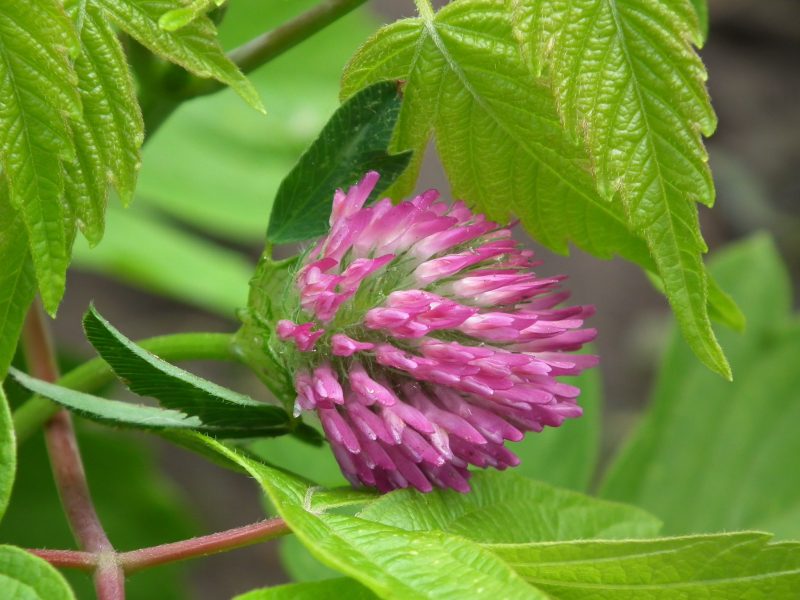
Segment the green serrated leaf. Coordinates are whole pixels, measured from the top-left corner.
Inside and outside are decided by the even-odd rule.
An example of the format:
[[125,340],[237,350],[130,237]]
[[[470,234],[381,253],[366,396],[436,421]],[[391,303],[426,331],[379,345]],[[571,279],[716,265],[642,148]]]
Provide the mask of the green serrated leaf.
[[75,600],[75,596],[61,574],[47,562],[20,548],[6,545],[1,545],[0,550],[0,588],[3,592],[4,597],[10,600]]
[[[435,137],[438,151],[455,194],[494,219],[504,221],[516,214],[536,240],[554,250],[566,254],[570,240],[596,256],[607,258],[616,253],[644,265],[650,260],[645,243],[628,227],[622,208],[600,199],[588,170],[585,150],[564,135],[547,86],[535,80],[522,60],[512,33],[511,21],[501,2],[490,0],[466,0],[449,3],[430,21],[421,18],[401,20],[382,29],[361,47],[343,73],[342,96],[346,98],[372,82],[388,79],[405,80],[403,105],[393,141],[392,150],[412,149],[420,157],[431,136]],[[416,171],[406,177],[404,193],[414,182]]]
[[3,516],[10,498],[16,471],[16,443],[10,409],[2,385],[0,385],[0,520]]
[[88,419],[108,425],[129,427],[148,430],[171,429],[204,429],[202,421],[196,417],[189,416],[178,411],[138,404],[107,399],[66,388],[34,378],[12,368],[10,372],[19,383],[32,392],[43,396]]
[[546,596],[517,576],[511,568],[491,553],[464,539],[437,532],[420,532],[412,533],[343,515],[328,514],[316,516],[283,502],[282,514],[295,532],[320,560],[355,579],[380,596],[407,599],[468,597],[478,599],[504,598],[509,599],[545,600]]
[[73,135],[76,154],[75,162],[63,163],[64,187],[64,197],[69,206],[67,219],[76,223],[91,244],[97,244],[103,236],[104,226],[104,216],[108,194],[108,185],[104,168],[103,158],[94,142],[92,130],[84,122],[72,124],[71,130]]
[[43,396],[85,418],[105,425],[157,432],[181,445],[187,445],[191,449],[191,437],[188,444],[183,444],[184,439],[179,434],[186,431],[204,433],[220,438],[235,438],[280,435],[291,433],[295,428],[286,415],[281,423],[277,414],[269,423],[261,414],[258,421],[251,423],[234,423],[228,424],[216,422],[209,425],[198,417],[175,410],[108,399],[73,390],[34,378],[12,368],[10,372],[19,383],[30,391]]
[[[313,508],[314,489],[291,475],[262,464],[255,464],[207,437],[192,434],[197,443],[243,466],[262,486],[277,509],[303,544],[321,561],[356,580],[381,597],[404,598],[606,598],[614,600],[690,598],[790,598],[800,582],[800,543],[770,544],[769,534],[749,532],[647,540],[576,540],[568,542],[523,543],[477,543],[440,531],[408,531],[359,518],[321,512]],[[434,527],[451,525],[446,517],[441,522],[438,507],[449,508],[450,502],[425,507],[429,495],[416,494],[421,502],[406,512],[405,519],[415,519],[419,510]],[[508,567],[531,584],[523,587]],[[392,493],[378,503],[407,491]],[[466,510],[463,517],[475,517],[474,512]]]
[[115,32],[100,8],[92,3],[71,0],[65,5],[79,32],[81,50],[74,62],[83,108],[84,121],[73,125],[77,159],[75,163],[65,164],[67,200],[73,204],[82,231],[93,246],[102,238],[109,183],[116,187],[125,205],[131,200],[141,159],[140,150],[144,137],[143,123],[127,61]]
[[[382,29],[361,48],[345,71],[341,93],[346,98],[368,83],[385,79],[405,80],[404,102],[392,148],[422,150],[432,134],[456,196],[466,199],[494,219],[505,220],[515,213],[536,240],[557,251],[566,253],[569,241],[603,259],[617,253],[647,269],[657,268],[686,335],[702,360],[727,377],[731,374],[711,330],[707,312],[707,284],[700,256],[705,248],[699,233],[693,199],[709,199],[712,188],[696,124],[707,134],[714,128],[713,114],[707,104],[701,64],[683,37],[694,14],[670,24],[667,31],[680,33],[672,45],[682,50],[689,74],[679,71],[691,88],[674,90],[675,102],[685,102],[675,110],[688,117],[656,143],[658,151],[675,159],[668,174],[676,179],[667,183],[663,162],[640,161],[611,176],[626,148],[638,152],[633,133],[627,138],[630,123],[607,123],[591,140],[603,133],[616,136],[606,144],[583,144],[583,132],[602,111],[576,117],[563,106],[576,101],[573,93],[555,103],[549,82],[536,77],[540,43],[533,37],[545,32],[541,12],[554,11],[562,3],[490,0],[455,0],[435,14],[399,21]],[[586,78],[573,77],[559,65],[550,79],[561,76],[582,94],[591,94],[596,88],[584,85]],[[608,93],[632,80],[607,72],[601,91]],[[633,108],[617,115],[623,122],[627,114],[638,114],[632,125],[641,128],[642,111],[632,113]],[[671,151],[667,142],[677,136],[689,146]],[[570,20],[572,28],[591,27],[592,18]],[[647,117],[658,100],[647,97]],[[404,181],[407,190],[417,173],[411,171]],[[648,188],[655,168],[659,179]],[[604,163],[597,158],[604,150],[608,155]],[[582,43],[574,43],[569,50],[577,52]],[[569,52],[552,52],[565,60]],[[657,38],[669,46],[668,35]],[[684,3],[663,11],[677,11]],[[659,86],[669,86],[666,76]],[[658,196],[657,187],[668,191]]]
[[390,155],[387,151],[400,109],[402,98],[396,82],[380,82],[363,90],[347,101],[336,111],[320,134],[280,185],[274,202],[266,238],[274,243],[286,243],[306,240],[324,234],[327,230],[332,201],[332,190],[356,183],[366,171],[377,170],[382,176],[370,198],[376,198],[405,170],[411,158],[411,152]]
[[445,531],[482,543],[548,542],[591,538],[610,539],[652,537],[658,533],[661,523],[658,519],[633,506],[609,503],[573,492],[556,488],[510,473],[480,472],[471,479],[472,492],[464,494],[448,490],[423,494],[410,490],[397,490],[368,505],[358,516],[410,531]]
[[55,312],[64,290],[66,270],[69,262],[68,247],[71,242],[70,228],[62,198],[64,187],[61,160],[73,160],[75,152],[66,118],[79,119],[81,106],[75,83],[76,79],[67,51],[76,46],[75,34],[71,22],[58,1],[52,0],[31,3],[24,0],[7,0],[0,7],[0,160],[7,179],[11,203],[21,215],[27,231],[30,249],[44,305],[51,314]]
[[678,0],[667,3],[656,0],[597,0],[536,2],[523,0],[514,3],[515,34],[526,41],[527,61],[539,71],[543,67],[552,85],[559,111],[567,130],[585,143],[600,194],[610,203],[623,207],[632,230],[640,234],[646,241],[670,303],[687,341],[703,363],[730,380],[731,370],[713,332],[707,310],[708,286],[701,256],[707,249],[701,235],[695,202],[713,204],[714,188],[701,135],[709,136],[717,124],[705,87],[706,71],[691,45],[699,43],[697,16],[689,0]]
[[257,110],[265,112],[260,97],[252,84],[225,55],[216,38],[216,28],[211,20],[204,16],[199,16],[178,31],[166,31],[159,26],[159,20],[166,12],[186,7],[181,0],[91,0],[103,8],[111,21],[153,52],[179,65],[198,77],[215,79],[231,87],[251,106]]
[[289,584],[255,590],[237,596],[232,600],[340,600],[344,598],[348,600],[367,600],[379,598],[352,578],[336,578],[316,582]]
[[468,597],[479,599],[542,599],[546,597],[536,589],[522,581],[506,564],[468,540],[440,532],[411,532],[349,516],[319,512],[312,508],[315,490],[306,483],[287,473],[246,459],[211,439],[195,435],[198,442],[241,465],[258,481],[289,526],[314,555],[326,564],[358,581],[380,597],[410,599]]
[[9,201],[5,178],[0,174],[0,262],[3,266],[0,270],[0,382],[4,377],[13,358],[26,313],[35,294],[36,284],[34,269],[30,257],[25,229],[20,215],[13,210]]
[[218,428],[225,431],[228,438],[233,435],[251,437],[262,435],[280,435],[291,431],[293,423],[290,417],[283,409],[260,402],[196,376],[161,359],[132,342],[106,321],[94,308],[90,307],[84,317],[84,327],[87,337],[100,355],[132,391],[140,395],[157,398],[163,406],[196,417],[206,427]]
[[769,544],[771,535],[757,532],[736,533],[636,541],[580,541],[571,543],[502,545],[488,546],[528,581],[545,591],[549,597],[564,600],[595,598],[611,600],[672,600],[678,598],[707,598],[716,600],[763,599],[789,599],[794,597],[800,584],[800,543]]
[[800,374],[795,366],[800,352],[800,331],[792,328],[790,279],[770,238],[758,236],[722,251],[711,261],[711,272],[731,292],[748,319],[745,333],[719,332],[738,376],[735,385],[724,382],[696,364],[687,346],[674,334],[667,349],[648,411],[627,444],[612,463],[602,487],[603,496],[639,505],[664,519],[666,532],[674,534],[706,532],[744,528],[765,528],[787,539],[800,537],[800,473],[789,467],[800,453],[800,440],[796,434],[796,423],[800,422]]
[[158,23],[161,28],[170,32],[175,31],[187,25],[200,16],[205,14],[214,8],[222,5],[226,0],[193,0],[189,5],[184,7],[170,10],[162,15],[159,19]]

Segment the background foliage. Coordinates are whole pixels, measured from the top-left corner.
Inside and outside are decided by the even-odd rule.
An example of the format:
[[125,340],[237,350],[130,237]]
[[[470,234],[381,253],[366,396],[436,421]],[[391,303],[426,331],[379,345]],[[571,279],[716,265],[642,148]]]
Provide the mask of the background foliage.
[[[265,511],[282,514],[297,534],[282,541],[281,557],[288,573],[302,584],[250,592],[241,598],[469,595],[477,587],[501,597],[582,597],[599,588],[613,598],[639,597],[645,583],[651,596],[670,598],[679,592],[739,598],[748,584],[754,597],[788,598],[799,585],[800,550],[795,542],[775,544],[765,534],[743,533],[651,539],[658,536],[759,529],[786,541],[800,536],[800,482],[788,466],[799,449],[793,433],[800,419],[795,364],[800,336],[785,267],[768,235],[754,237],[720,253],[706,273],[695,202],[710,204],[714,194],[702,141],[716,126],[705,92],[705,70],[693,51],[706,37],[708,14],[704,2],[604,1],[560,2],[459,0],[435,14],[420,2],[420,15],[378,30],[348,64],[340,93],[346,99],[373,80],[402,78],[404,99],[389,154],[413,150],[411,167],[389,192],[405,193],[414,185],[428,140],[434,138],[452,189],[496,217],[515,212],[540,243],[564,253],[570,242],[602,259],[617,253],[652,274],[670,301],[684,336],[672,331],[648,410],[628,440],[606,466],[599,375],[591,372],[581,380],[586,417],[515,446],[524,463],[515,474],[482,474],[472,495],[395,493],[377,500],[342,490],[314,491],[307,482],[257,461],[260,457],[330,488],[344,483],[328,450],[287,436],[236,445],[249,459],[212,440],[190,434],[183,442],[251,473],[267,495]],[[222,54],[312,3],[276,3],[266,15],[257,1],[232,2],[216,40],[207,2],[92,0],[41,4],[29,16],[16,0],[0,9],[0,93],[2,97],[0,211],[0,372],[10,363],[25,310],[37,284],[49,309],[56,310],[74,237],[77,265],[229,318],[244,304],[256,245],[261,243],[284,176],[336,108],[337,72],[376,25],[365,13],[352,14],[246,80]],[[195,528],[185,517],[187,504],[159,478],[140,440],[88,426],[80,430],[94,494],[112,538],[122,550],[188,536]],[[53,490],[39,494],[46,461],[41,445],[26,445],[18,458],[21,469],[0,534],[4,541],[26,546],[70,545]],[[137,81],[189,93],[198,80],[143,50],[134,40],[200,76],[213,76],[235,89],[184,104],[147,144],[136,185],[143,122],[134,106],[134,83],[123,63],[126,49]],[[129,387],[197,418],[218,398],[247,398],[160,363],[150,375]],[[0,548],[0,586],[33,586],[45,598],[70,597],[58,572],[15,547]],[[131,597],[182,597],[178,566],[132,578]],[[0,458],[4,467],[15,461],[13,430],[7,414],[0,409]],[[138,94],[146,114],[165,119],[175,98],[150,96]],[[117,371],[127,379],[151,364],[127,372],[136,350],[122,337]],[[202,399],[190,409],[170,403],[170,394],[188,390]],[[0,472],[0,516],[11,488],[10,468]],[[94,397],[111,422],[121,424],[113,403]],[[49,535],[25,525],[47,514]],[[88,592],[88,579],[69,577],[80,598]],[[708,316],[735,328],[748,321],[744,334],[711,325]],[[555,488],[542,482],[630,504],[626,506]],[[236,93],[258,109],[262,97],[270,117],[248,110]],[[697,357],[722,375],[736,374],[732,385],[697,363]],[[592,566],[600,559],[617,568],[598,573]],[[325,194],[309,206],[324,215]],[[94,332],[112,342],[114,328]],[[13,403],[20,390],[7,380]],[[125,31],[121,46],[112,27]]]

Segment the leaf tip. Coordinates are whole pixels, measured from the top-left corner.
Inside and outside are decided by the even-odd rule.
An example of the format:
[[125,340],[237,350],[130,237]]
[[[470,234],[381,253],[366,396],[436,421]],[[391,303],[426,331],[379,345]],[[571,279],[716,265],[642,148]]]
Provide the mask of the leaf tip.
[[101,324],[106,322],[104,318],[100,315],[96,308],[93,299],[89,304],[89,305],[82,318],[82,324],[85,331],[89,325],[92,321],[96,321],[101,323]]
[[194,15],[190,8],[186,7],[167,11],[166,13],[162,14],[158,21],[159,28],[168,32],[173,32],[187,25],[192,19]]
[[[55,320],[60,303],[65,291],[65,276],[59,276],[55,278],[51,278],[46,284],[40,278],[39,285],[40,295],[44,309],[51,318]],[[51,279],[56,279],[55,282]]]
[[706,365],[719,375],[729,382],[733,382],[733,375],[732,370],[728,361],[721,349],[718,347],[719,351],[719,355],[714,357],[716,359],[711,363],[705,361]]
[[239,96],[252,108],[261,114],[266,116],[267,112],[260,95],[250,80],[243,76],[243,82],[235,87],[235,89]]

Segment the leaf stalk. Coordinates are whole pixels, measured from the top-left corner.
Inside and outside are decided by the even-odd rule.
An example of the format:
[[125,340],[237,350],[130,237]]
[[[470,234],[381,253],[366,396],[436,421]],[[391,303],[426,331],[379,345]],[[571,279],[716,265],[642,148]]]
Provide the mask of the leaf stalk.
[[55,567],[81,570],[91,572],[98,568],[104,561],[111,561],[126,574],[169,563],[211,555],[255,544],[291,533],[290,529],[282,518],[274,518],[215,533],[194,538],[121,553],[101,553],[67,550],[33,549],[27,551],[47,561]]
[[[248,73],[274,59],[339,19],[367,1],[365,0],[324,0],[310,9],[269,32],[260,35],[230,52],[228,56],[244,73]],[[170,114],[182,103],[193,98],[210,94],[223,89],[225,85],[215,80],[189,76],[185,78],[183,84],[177,89],[167,89],[165,84],[175,79],[173,71],[168,71],[162,79],[163,90],[148,90],[148,96],[152,101],[142,103],[142,110],[145,122],[146,137],[152,135]]]
[[[92,500],[70,414],[64,410],[58,410],[45,425],[45,440],[55,483],[69,524],[75,538],[81,548],[99,556],[115,552],[105,532],[97,514]],[[23,346],[29,370],[36,377],[51,382],[59,380],[59,374],[49,328],[40,302],[36,300],[29,310],[23,329]],[[124,583],[124,573],[115,561],[98,560],[94,575],[95,587],[99,600],[121,600],[125,598]]]
[[425,21],[430,21],[434,19],[435,12],[431,3],[430,0],[414,0],[419,14]]

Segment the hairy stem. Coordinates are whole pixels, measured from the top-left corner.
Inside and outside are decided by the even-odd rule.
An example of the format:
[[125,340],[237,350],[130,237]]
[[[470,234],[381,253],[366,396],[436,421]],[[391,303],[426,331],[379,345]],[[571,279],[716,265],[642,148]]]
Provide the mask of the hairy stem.
[[422,18],[428,21],[432,20],[434,17],[434,10],[430,0],[414,0],[419,14]]
[[[219,553],[255,544],[291,533],[290,529],[282,518],[274,518],[208,535],[117,554],[110,557],[127,574],[165,564]],[[30,549],[28,551],[57,567],[87,571],[91,571],[97,568],[102,558],[102,554],[90,552],[67,550]]]
[[[81,548],[100,557],[94,572],[95,587],[99,600],[121,600],[125,597],[124,584],[124,573],[115,561],[102,560],[105,554],[114,555],[114,550],[98,518],[92,501],[70,415],[66,410],[58,410],[45,425],[45,439],[53,475],[66,516],[75,538]],[[37,300],[29,310],[23,330],[23,345],[30,374],[47,381],[56,382],[59,376],[50,334],[41,305]]]
[[118,554],[118,561],[126,573],[131,573],[154,566],[222,552],[254,544],[287,534],[291,532],[288,526],[283,519],[275,518],[204,536]]
[[[259,36],[230,52],[229,57],[243,72],[247,73],[267,63],[329,25],[367,1],[365,0],[324,0],[317,5],[273,30]],[[173,111],[184,102],[193,98],[213,93],[224,88],[224,84],[212,79],[205,79],[192,76],[182,77],[170,71],[164,75],[165,90],[148,90],[148,100],[141,103],[147,137],[151,136]],[[182,80],[179,86],[174,85],[175,79]]]
[[45,560],[55,567],[61,568],[74,569],[91,572],[95,570],[98,562],[96,554],[90,552],[70,550],[30,549],[27,551]]
[[[232,347],[232,335],[216,333],[183,333],[149,338],[136,343],[167,361],[196,360],[215,360],[236,361],[240,359]],[[35,396],[13,412],[13,417],[17,443],[21,444],[38,430],[54,415],[59,411],[59,406],[51,401],[40,396]],[[85,392],[92,392],[114,380],[114,375],[107,363],[100,358],[96,358],[81,365],[57,380],[58,385]]]

